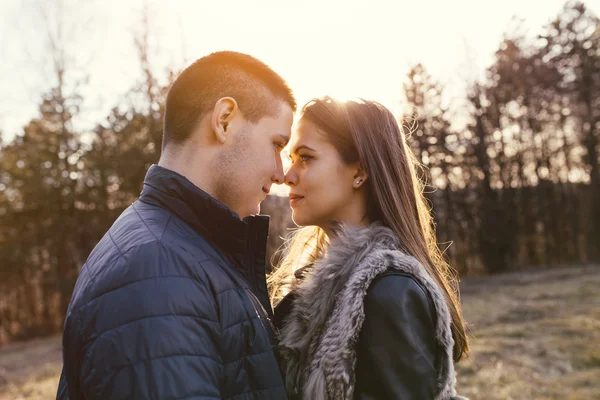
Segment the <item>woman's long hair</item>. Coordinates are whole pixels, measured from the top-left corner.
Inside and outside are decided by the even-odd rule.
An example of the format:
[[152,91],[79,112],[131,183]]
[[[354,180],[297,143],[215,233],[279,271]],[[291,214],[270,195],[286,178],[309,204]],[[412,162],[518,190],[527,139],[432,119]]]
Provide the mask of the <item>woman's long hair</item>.
[[[334,145],[344,161],[349,164],[359,162],[368,175],[367,184],[367,216],[370,221],[379,221],[397,235],[405,251],[417,259],[443,291],[452,318],[451,329],[455,344],[453,354],[455,362],[470,350],[458,296],[458,285],[456,273],[446,261],[436,242],[434,221],[423,194],[423,183],[416,172],[421,166],[408,146],[401,128],[392,113],[385,107],[377,102],[364,100],[344,102],[325,97],[309,101],[301,110],[301,118],[309,121],[325,133],[329,141]],[[272,302],[277,302],[283,297],[293,281],[294,271],[317,260],[324,255],[328,244],[328,237],[320,227],[309,226],[297,229],[281,248],[283,255],[278,266],[268,279]]]

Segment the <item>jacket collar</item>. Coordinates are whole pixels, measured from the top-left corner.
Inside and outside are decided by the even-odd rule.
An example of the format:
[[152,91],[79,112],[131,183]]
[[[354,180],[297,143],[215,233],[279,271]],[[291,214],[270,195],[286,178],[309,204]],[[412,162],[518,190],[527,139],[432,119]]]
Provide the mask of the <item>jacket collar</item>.
[[255,293],[264,291],[261,283],[265,278],[265,259],[269,222],[269,217],[260,215],[250,216],[240,220],[239,216],[230,209],[196,186],[186,178],[176,172],[157,165],[152,165],[146,175],[140,201],[158,206],[177,216],[189,225],[199,234],[206,238],[233,260],[250,284]]

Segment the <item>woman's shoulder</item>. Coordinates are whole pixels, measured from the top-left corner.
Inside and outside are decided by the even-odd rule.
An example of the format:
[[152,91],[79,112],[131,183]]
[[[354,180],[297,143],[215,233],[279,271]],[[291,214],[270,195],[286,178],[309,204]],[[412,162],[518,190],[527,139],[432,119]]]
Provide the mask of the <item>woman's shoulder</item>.
[[423,311],[430,315],[434,319],[436,314],[432,297],[425,287],[414,276],[409,273],[395,270],[388,270],[375,278],[371,283],[368,289],[365,299],[365,312],[372,310],[385,310],[389,312],[394,313],[399,310],[416,309]]

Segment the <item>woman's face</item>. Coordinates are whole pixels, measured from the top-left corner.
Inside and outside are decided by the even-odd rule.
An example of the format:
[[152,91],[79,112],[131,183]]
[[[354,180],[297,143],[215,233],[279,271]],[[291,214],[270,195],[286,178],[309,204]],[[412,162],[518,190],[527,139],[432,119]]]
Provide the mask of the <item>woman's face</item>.
[[292,216],[295,223],[300,226],[316,225],[326,230],[331,221],[347,222],[358,212],[357,207],[357,181],[365,179],[357,175],[359,171],[359,164],[346,164],[336,149],[327,139],[327,134],[305,119],[301,119],[292,134],[290,145],[290,157],[292,164],[286,173],[285,182],[290,188],[290,205],[293,211]]

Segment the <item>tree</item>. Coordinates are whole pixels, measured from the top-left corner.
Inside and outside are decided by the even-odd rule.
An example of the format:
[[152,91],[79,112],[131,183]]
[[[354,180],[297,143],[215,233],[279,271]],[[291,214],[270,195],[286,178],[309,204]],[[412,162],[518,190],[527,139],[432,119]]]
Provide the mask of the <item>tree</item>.
[[545,32],[539,38],[545,43],[542,54],[544,63],[554,64],[562,76],[556,87],[568,108],[566,108],[570,129],[579,133],[579,142],[585,150],[584,161],[590,184],[589,191],[589,201],[590,217],[586,228],[587,252],[592,259],[600,260],[600,249],[597,244],[600,243],[600,168],[599,164],[600,150],[600,20],[580,1],[569,1],[559,16],[545,28]]
[[[471,218],[470,213],[465,213],[468,209],[460,199],[465,193],[457,193],[464,187],[462,169],[459,165],[465,166],[459,135],[451,129],[449,109],[443,104],[443,88],[429,74],[420,63],[410,68],[404,88],[404,92],[407,104],[404,120],[409,135],[407,141],[417,158],[423,166],[422,175],[427,184],[425,193],[436,219],[436,234],[439,243],[448,248],[452,264],[462,271],[466,270],[468,262],[468,255],[473,250],[463,222]],[[460,238],[456,242],[451,238]]]

